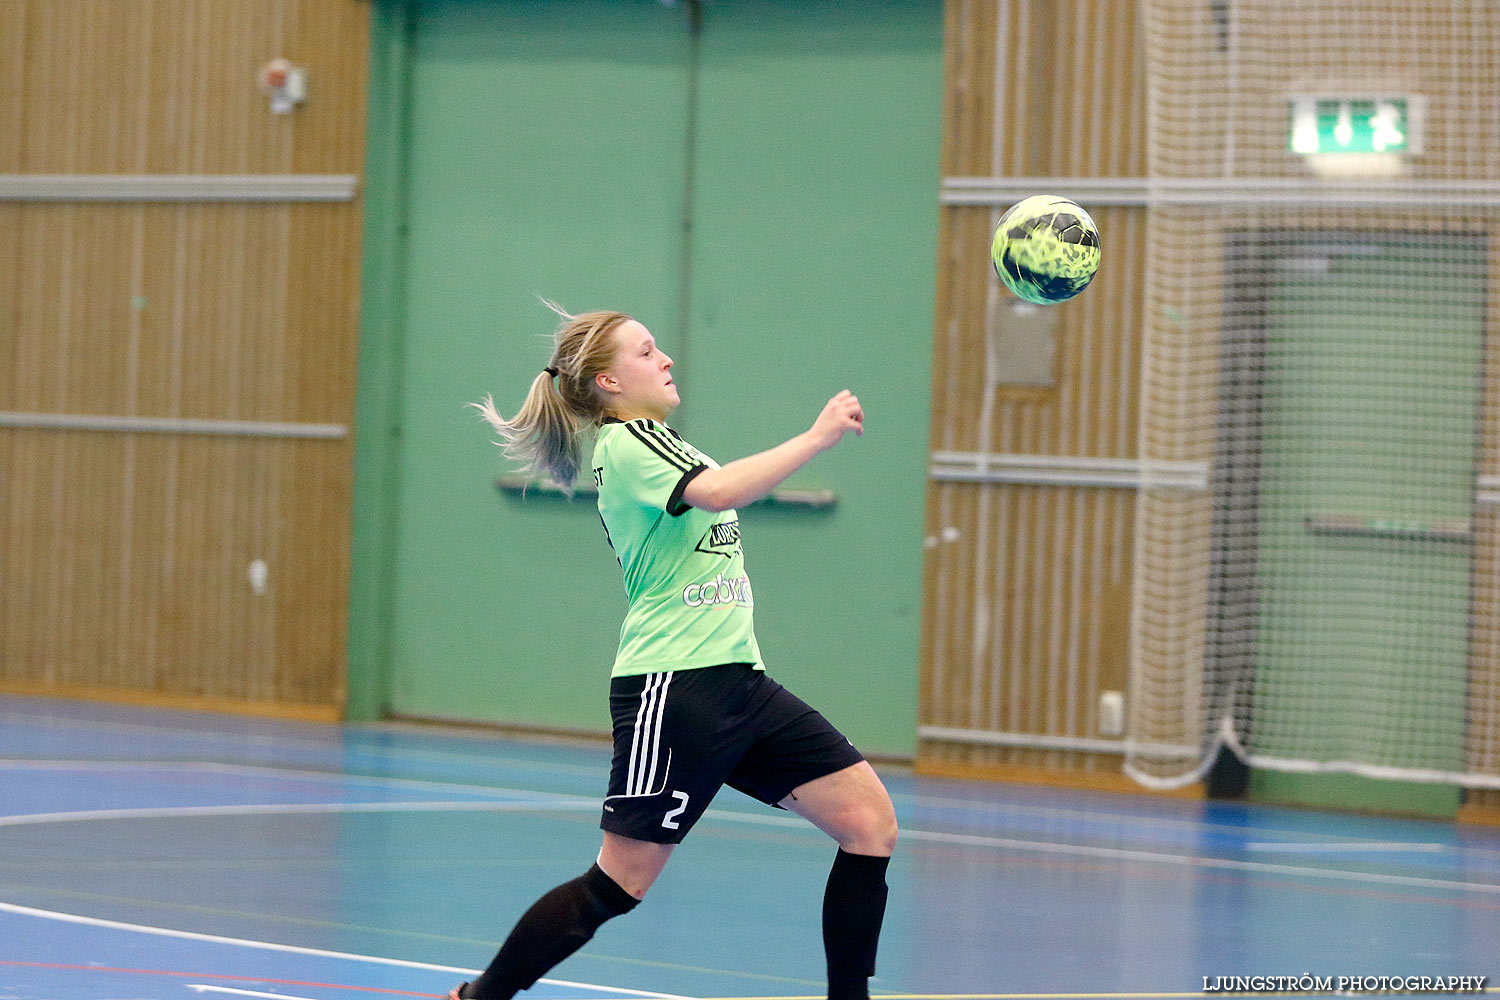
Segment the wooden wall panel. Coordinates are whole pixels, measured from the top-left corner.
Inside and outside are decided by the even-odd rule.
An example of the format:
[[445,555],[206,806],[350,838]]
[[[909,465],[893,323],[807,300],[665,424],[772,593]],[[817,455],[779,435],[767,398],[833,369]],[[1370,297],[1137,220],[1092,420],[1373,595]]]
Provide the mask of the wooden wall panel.
[[[0,522],[9,541],[1,564],[6,584],[0,591],[0,661],[9,690],[185,696],[305,709],[337,705],[341,696],[347,513],[349,466],[345,443],[160,435],[15,430],[0,435],[0,460],[10,472],[0,497]],[[258,558],[270,569],[265,595],[253,592],[247,569]]]
[[[334,718],[343,702],[353,434],[328,440],[12,428],[0,429],[0,689],[100,695]],[[357,200],[328,203],[0,202],[0,411],[349,426],[354,414],[362,206]],[[27,0],[0,9],[0,173],[86,175],[361,174],[370,9],[365,0]],[[277,55],[309,68],[309,101],[290,115],[274,115],[254,85],[257,68]],[[253,593],[247,571],[256,558],[270,568],[266,594]]]
[[[1006,488],[964,483],[942,483],[934,485],[930,523],[935,527],[929,563],[929,697],[922,721],[938,726],[1063,736],[1099,737],[1097,706],[1100,691],[1126,689],[1131,555],[1120,539],[1128,538],[1134,511],[1131,495],[1123,490],[1013,486]],[[995,494],[987,506],[983,494]]]
[[941,156],[943,176],[1140,177],[1146,173],[1144,62],[1138,35],[1137,5],[1125,0],[1105,0],[1084,4],[1056,4],[1027,0],[957,0],[947,5],[945,47],[946,55],[945,130]]
[[37,203],[6,206],[13,259],[9,293],[18,315],[7,348],[13,363],[0,373],[0,409],[248,420],[339,421],[347,418],[352,389],[352,339],[336,325],[349,323],[357,307],[357,285],[347,273],[358,252],[359,220],[349,205],[161,205]]
[[[1099,740],[1098,693],[1127,687],[1134,497],[1126,489],[932,482],[928,490],[921,725]],[[1136,447],[1140,313],[1144,287],[1145,214],[1142,208],[1089,206],[1101,230],[1105,262],[1087,293],[1058,310],[1056,384],[1045,388],[986,387],[986,340],[997,310],[1009,304],[992,272],[987,250],[1000,207],[945,206],[940,221],[931,441],[933,450],[1091,458],[1132,458]],[[1144,80],[1134,3],[1054,4],[1026,0],[948,3],[947,74],[943,168],[944,176],[1133,177],[1144,176]],[[919,766],[932,770],[1041,766],[1083,772],[1118,772],[1118,756],[980,746],[927,738],[919,744]]]
[[986,399],[985,340],[995,311],[1012,301],[998,289],[987,251],[994,223],[987,207],[945,207],[945,245],[939,271],[939,313],[933,364],[934,402],[932,449],[1118,458],[1135,454],[1138,401],[1136,397],[1145,255],[1144,209],[1099,207],[1091,211],[1100,228],[1106,259],[1087,292],[1058,309],[1056,385],[1044,389],[1000,386]]
[[[1002,1],[988,3],[948,2],[945,7],[945,68],[944,127],[940,155],[941,171],[944,176],[985,176],[991,173],[994,161],[993,143],[996,132],[996,35],[998,19],[1002,11],[1011,5]],[[945,250],[954,245],[941,240],[939,246]],[[941,221],[949,221],[951,214],[945,212]]]
[[[218,0],[11,0],[0,24],[0,76],[13,126],[0,132],[0,173],[67,174],[225,174],[358,173],[362,165],[370,4],[361,0],[249,0],[227,4]],[[259,66],[280,55],[309,70],[309,100],[293,115],[271,115],[254,82]]]

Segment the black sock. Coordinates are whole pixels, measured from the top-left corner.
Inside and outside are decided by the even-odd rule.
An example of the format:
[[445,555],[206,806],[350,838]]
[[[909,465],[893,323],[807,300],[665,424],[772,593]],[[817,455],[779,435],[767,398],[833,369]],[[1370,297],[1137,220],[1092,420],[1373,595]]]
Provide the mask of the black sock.
[[616,884],[596,863],[583,875],[559,886],[545,894],[523,915],[485,972],[463,990],[462,995],[473,1000],[509,1000],[518,991],[530,988],[544,974],[587,942],[603,922],[632,910],[640,902]]
[[868,1000],[868,979],[874,973],[876,952],[888,894],[885,875],[890,858],[846,853],[839,849],[827,882],[822,919],[824,940],[828,966],[828,1000]]

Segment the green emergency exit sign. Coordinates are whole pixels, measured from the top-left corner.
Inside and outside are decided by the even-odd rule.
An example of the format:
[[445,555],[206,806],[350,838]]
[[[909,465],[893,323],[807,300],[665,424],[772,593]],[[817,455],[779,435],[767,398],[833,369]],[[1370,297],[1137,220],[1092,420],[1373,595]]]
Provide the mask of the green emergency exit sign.
[[1416,138],[1418,101],[1408,97],[1338,97],[1302,96],[1289,99],[1289,151],[1300,154],[1393,154],[1419,151]]

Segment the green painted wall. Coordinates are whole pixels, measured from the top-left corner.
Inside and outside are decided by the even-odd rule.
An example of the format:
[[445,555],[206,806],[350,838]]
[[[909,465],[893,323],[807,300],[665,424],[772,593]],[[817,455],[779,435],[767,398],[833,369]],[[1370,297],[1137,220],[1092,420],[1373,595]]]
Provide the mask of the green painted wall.
[[742,512],[760,639],[772,674],[821,708],[869,752],[907,755],[915,749],[922,520],[935,259],[942,67],[942,3],[758,3],[721,0],[703,5],[696,33],[693,6],[640,2],[444,2],[379,5],[375,21],[364,322],[357,460],[355,589],[351,603],[350,713],[358,718],[394,714],[606,731],[605,681],[624,607],[623,589],[591,501],[502,496],[492,483],[505,466],[465,403],[491,391],[509,413],[547,356],[551,318],[535,300],[542,293],[573,309],[622,308],[641,318],[676,359],[685,403],[673,422],[695,443],[724,462],[803,430],[834,391],[852,387],[866,403],[869,431],[803,469],[791,484],[833,488],[839,504],[826,513],[758,506]]

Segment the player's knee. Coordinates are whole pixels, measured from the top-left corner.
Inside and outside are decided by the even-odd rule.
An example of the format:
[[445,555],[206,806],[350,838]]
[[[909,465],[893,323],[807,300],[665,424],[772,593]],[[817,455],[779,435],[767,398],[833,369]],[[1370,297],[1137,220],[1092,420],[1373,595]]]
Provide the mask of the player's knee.
[[631,873],[627,873],[616,879],[617,884],[629,895],[637,901],[643,900],[656,879],[649,875],[638,875]]
[[871,821],[870,836],[877,842],[881,849],[878,853],[887,855],[893,852],[899,837],[899,825],[892,805],[888,798],[875,808]]
[[880,844],[883,849],[881,853],[889,854],[895,847],[899,834],[898,822],[892,801],[884,786],[880,785],[868,796],[867,805],[870,815],[870,833]]
[[626,894],[638,902],[643,900],[659,874],[659,869],[651,865],[640,865],[620,864],[617,860],[608,871],[608,878]]
[[842,846],[854,853],[883,856],[893,853],[899,834],[898,825],[893,806],[885,794],[875,797],[871,797],[859,804],[847,814],[846,828],[848,832],[847,841]]
[[616,886],[638,902],[643,899],[662,871],[672,850],[671,845],[659,845],[636,842],[607,835],[596,865]]

